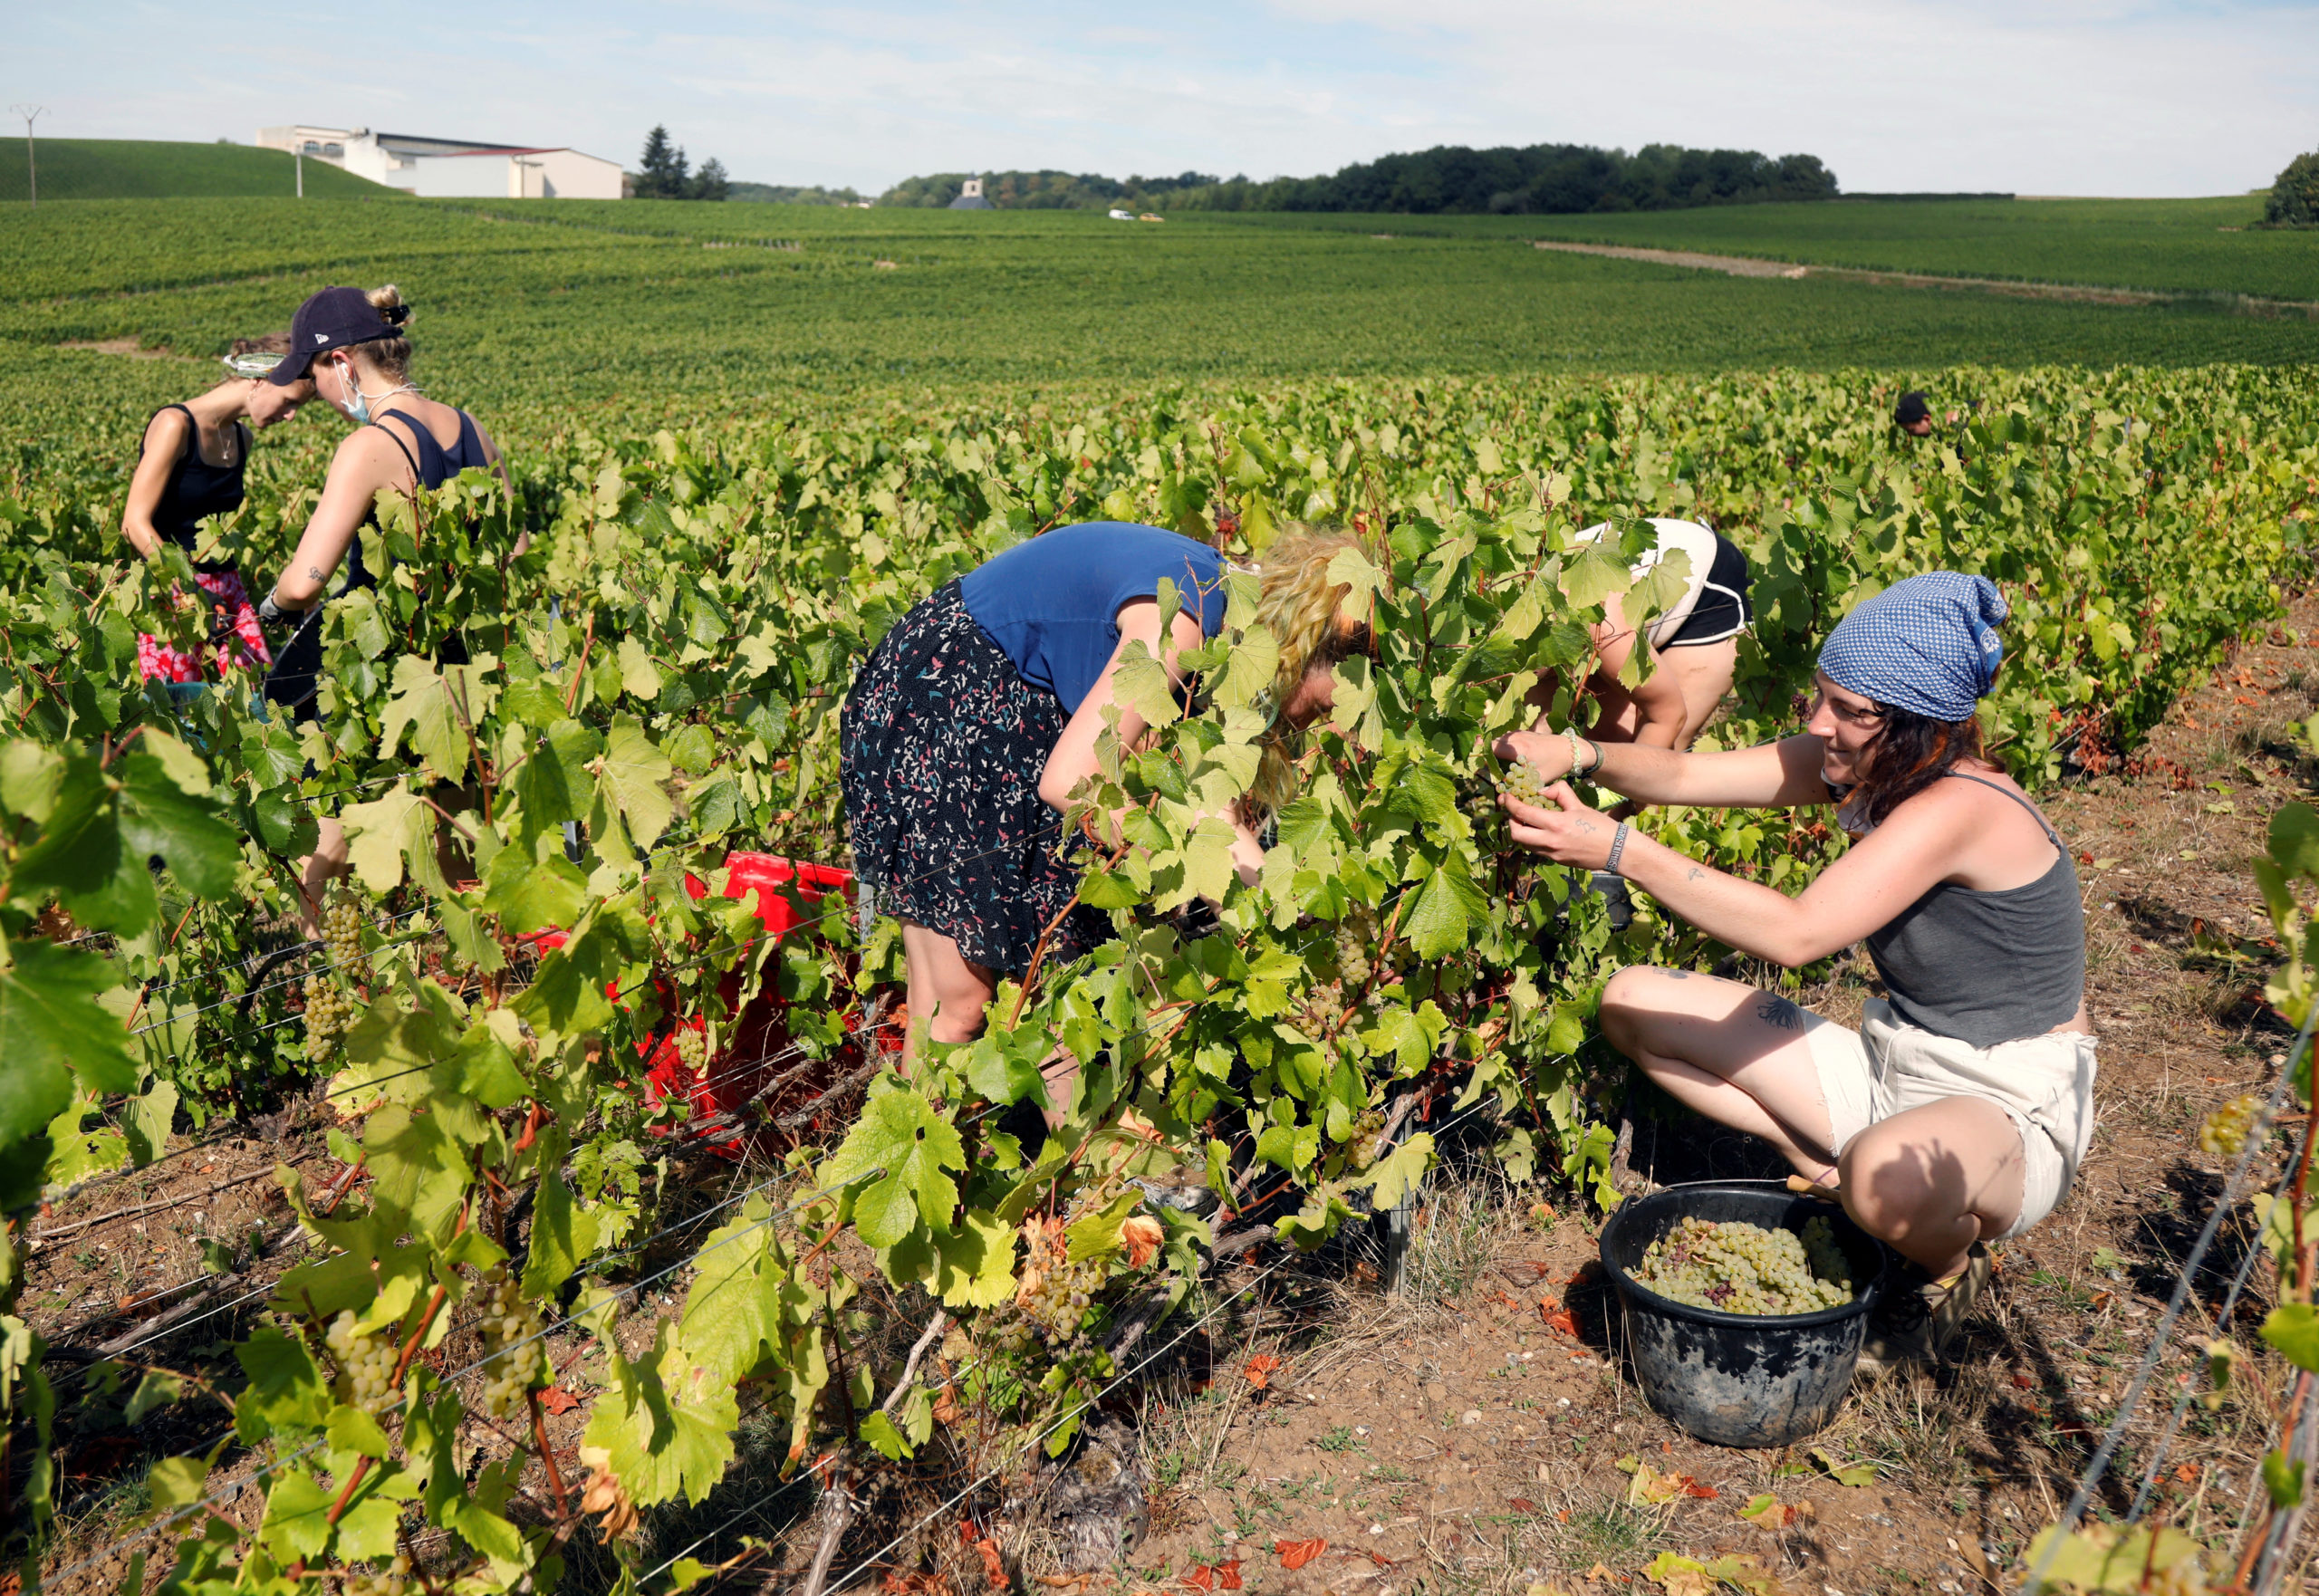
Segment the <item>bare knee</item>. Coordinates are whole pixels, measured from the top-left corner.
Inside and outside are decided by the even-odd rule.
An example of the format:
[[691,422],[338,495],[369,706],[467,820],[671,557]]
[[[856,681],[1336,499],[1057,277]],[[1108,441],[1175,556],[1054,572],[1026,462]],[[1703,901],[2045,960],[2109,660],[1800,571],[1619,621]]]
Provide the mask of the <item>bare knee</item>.
[[1651,1062],[1648,1042],[1654,1022],[1671,1010],[1672,998],[1670,972],[1653,966],[1634,966],[1620,970],[1606,982],[1601,1001],[1600,1019],[1605,1039],[1618,1051],[1649,1069]]
[[989,995],[960,992],[941,994],[928,1027],[931,1041],[947,1044],[963,1043],[976,1040],[986,1028],[985,1013]]
[[1968,1206],[1962,1171],[1935,1149],[1880,1124],[1864,1130],[1849,1144],[1837,1162],[1847,1209],[1862,1228],[1891,1242],[1904,1243],[1920,1231],[1950,1227]]
[[948,980],[938,980],[935,985],[935,1003],[928,1031],[932,1041],[948,1044],[975,1041],[986,1029],[986,1012],[995,987],[977,980],[971,970],[961,969]]

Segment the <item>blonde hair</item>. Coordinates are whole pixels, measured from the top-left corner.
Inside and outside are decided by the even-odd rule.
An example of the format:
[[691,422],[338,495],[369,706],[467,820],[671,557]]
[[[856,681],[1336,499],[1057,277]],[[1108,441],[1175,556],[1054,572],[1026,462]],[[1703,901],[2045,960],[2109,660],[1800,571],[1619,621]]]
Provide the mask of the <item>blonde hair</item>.
[[[398,383],[407,381],[412,348],[408,337],[399,331],[395,335],[351,346],[382,375]],[[408,325],[411,311],[395,285],[390,284],[366,292],[366,298],[386,321],[399,329]]]
[[1375,544],[1343,527],[1315,528],[1292,523],[1286,534],[1266,548],[1256,568],[1261,582],[1255,620],[1275,639],[1280,650],[1272,692],[1275,716],[1248,802],[1252,811],[1275,812],[1294,794],[1295,763],[1303,749],[1302,729],[1287,721],[1285,712],[1307,677],[1315,670],[1327,670],[1371,647],[1371,625],[1367,607],[1352,605],[1352,584],[1330,577],[1330,568],[1340,554],[1350,551],[1373,565],[1379,562]]

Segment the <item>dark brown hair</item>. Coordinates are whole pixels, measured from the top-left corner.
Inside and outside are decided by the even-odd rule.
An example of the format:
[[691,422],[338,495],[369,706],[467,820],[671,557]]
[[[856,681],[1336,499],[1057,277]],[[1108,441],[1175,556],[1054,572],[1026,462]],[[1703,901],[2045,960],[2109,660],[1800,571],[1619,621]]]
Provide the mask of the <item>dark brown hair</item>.
[[1853,794],[1861,818],[1869,827],[1880,824],[1904,802],[1918,794],[1964,760],[1986,761],[1987,756],[1977,718],[1949,723],[1903,708],[1878,704],[1883,727],[1863,752],[1868,755]]

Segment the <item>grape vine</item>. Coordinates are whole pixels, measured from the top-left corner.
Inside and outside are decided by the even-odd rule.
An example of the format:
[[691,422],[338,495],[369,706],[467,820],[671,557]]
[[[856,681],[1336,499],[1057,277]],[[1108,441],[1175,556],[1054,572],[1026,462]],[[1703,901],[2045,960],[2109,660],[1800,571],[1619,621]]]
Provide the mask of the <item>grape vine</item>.
[[[328,1072],[332,1148],[368,1177],[323,1203],[290,1170],[284,1194],[318,1248],[282,1274],[238,1345],[232,1452],[159,1459],[141,1548],[171,1538],[175,1588],[544,1590],[587,1524],[627,1561],[650,1514],[717,1489],[747,1411],[786,1432],[793,1461],[909,1457],[974,1430],[1063,1449],[1105,1381],[1125,1303],[1163,1314],[1190,1294],[1218,1237],[1210,1207],[1256,1202],[1278,1237],[1307,1248],[1411,1192],[1436,1149],[1400,1109],[1459,1094],[1510,1176],[1603,1196],[1611,1141],[1588,1035],[1603,975],[1627,961],[1698,966],[1721,952],[1642,906],[1621,931],[1564,873],[1510,855],[1490,790],[1541,796],[1535,770],[1497,771],[1487,748],[1544,697],[1568,721],[1606,600],[1644,611],[1668,595],[1629,589],[1631,549],[1580,547],[1571,533],[1607,515],[1690,514],[1724,526],[1756,562],[1757,623],[1719,744],[1786,730],[1825,621],[1869,588],[1937,563],[1989,569],[2017,605],[1990,732],[2024,780],[2050,780],[2089,736],[2131,740],[2246,628],[2272,623],[2304,544],[2319,455],[2308,390],[2261,373],[1987,374],[1968,456],[1938,467],[1882,453],[1855,381],[1786,375],[1710,384],[1311,385],[1063,406],[754,417],[729,426],[609,439],[561,418],[521,442],[519,495],[476,476],[382,513],[367,562],[398,578],[328,607],[315,721],[259,716],[240,687],[178,697],[135,686],[135,637],[183,626],[168,596],[190,569],[120,566],[72,466],[31,485],[53,533],[7,568],[0,787],[0,1048],[22,1089],[0,1105],[0,1195],[19,1213],[52,1187],[159,1153],[173,1120],[262,1110]],[[1104,755],[1081,801],[1129,815],[1131,848],[1086,855],[1082,901],[1113,918],[1111,942],[1000,991],[999,1024],[899,1073],[871,1039],[902,966],[895,929],[832,881],[773,880],[743,854],[842,865],[835,715],[855,663],[909,605],[984,557],[1066,516],[1150,520],[1256,556],[1290,517],[1359,520],[1378,551],[1340,572],[1373,619],[1377,652],[1341,666],[1334,717],[1311,734],[1259,880],[1242,882],[1203,816],[1252,779],[1274,649],[1238,595],[1223,634],[1197,653],[1202,704],[1139,703],[1158,739]],[[1684,852],[1793,889],[1843,843],[1802,819],[1673,811],[1638,822]],[[700,1161],[727,1154],[735,1172],[670,1279],[684,1302],[650,1337],[621,1336],[617,1313],[649,1248],[691,1221]],[[302,980],[274,975],[319,810],[345,824],[351,859]],[[277,565],[298,523],[291,497],[264,494],[219,535],[250,569]],[[896,1310],[949,1320],[960,1356],[903,1379],[879,1334]],[[45,1423],[39,1339],[7,1315],[0,1399]],[[544,1418],[552,1338],[588,1375],[561,1427]],[[1044,1068],[1060,1047],[1081,1065],[1073,1094],[1051,1101]],[[1789,1264],[1756,1260],[1750,1292],[1802,1290]],[[1185,1168],[1209,1188],[1197,1206],[1150,1195]],[[229,1520],[218,1493],[254,1478],[263,1510]],[[663,1045],[702,1092],[655,1092]],[[719,1120],[707,1152],[680,1133],[714,1097]],[[40,1473],[28,1523],[54,1514],[55,1476]],[[22,1280],[20,1226],[0,1290]],[[471,1332],[472,1370],[443,1353]]]

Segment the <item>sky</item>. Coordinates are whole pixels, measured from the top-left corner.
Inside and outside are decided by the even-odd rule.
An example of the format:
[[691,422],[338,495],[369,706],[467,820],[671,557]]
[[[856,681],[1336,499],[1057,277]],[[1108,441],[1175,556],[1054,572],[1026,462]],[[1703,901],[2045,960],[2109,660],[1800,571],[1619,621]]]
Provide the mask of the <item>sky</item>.
[[1010,0],[852,0],[841,6],[762,0],[328,5],[247,0],[228,8],[97,0],[0,0],[0,101],[45,104],[38,130],[54,136],[251,141],[260,125],[300,122],[583,149],[631,166],[648,128],[663,122],[696,163],[714,155],[736,179],[880,190],[913,173],[1045,168],[1097,172],[1313,175],[1385,153],[1443,144],[1667,143],[1819,155],[1848,192],[1983,190],[2099,196],[2211,196],[2263,187],[2319,133],[2319,1],[1933,0],[1204,0],[1136,7]]

